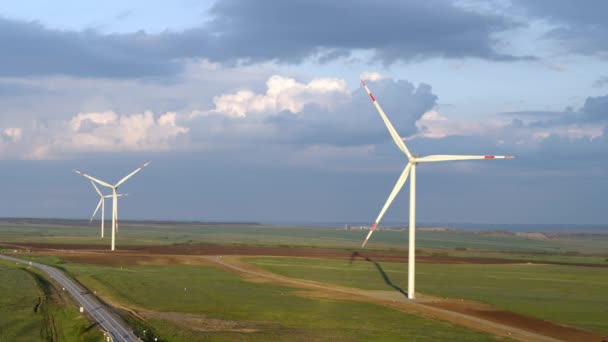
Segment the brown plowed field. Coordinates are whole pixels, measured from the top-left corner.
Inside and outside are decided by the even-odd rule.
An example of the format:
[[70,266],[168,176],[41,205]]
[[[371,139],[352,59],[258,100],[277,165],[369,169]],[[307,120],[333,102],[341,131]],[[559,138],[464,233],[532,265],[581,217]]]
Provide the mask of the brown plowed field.
[[548,321],[494,308],[488,305],[472,302],[460,302],[447,300],[422,304],[437,308],[446,309],[446,310],[480,318],[488,321],[510,326],[523,330],[535,332],[558,340],[573,341],[608,341],[608,336],[603,336],[599,334],[557,324]]
[[[121,246],[114,253],[136,252],[140,254],[161,255],[230,255],[253,256],[285,256],[341,259],[362,258],[368,258],[380,262],[407,262],[407,252],[392,252],[368,250],[364,251],[355,250],[305,247],[244,246],[212,245],[196,244],[198,245],[183,244],[181,245],[147,246]],[[417,255],[416,262],[423,263],[466,264],[546,264],[578,266],[608,268],[608,264],[575,263],[508,259],[498,258],[464,257]],[[28,248],[34,251],[50,250],[77,251],[107,251],[109,247],[98,245],[30,243],[18,243],[6,244],[0,243],[0,246]]]

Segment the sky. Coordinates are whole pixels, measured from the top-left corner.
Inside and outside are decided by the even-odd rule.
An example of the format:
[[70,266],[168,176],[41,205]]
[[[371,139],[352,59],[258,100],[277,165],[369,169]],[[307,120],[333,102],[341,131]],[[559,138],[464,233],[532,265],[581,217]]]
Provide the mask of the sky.
[[[606,1],[524,0],[341,1],[299,0],[276,2],[249,0],[200,1],[121,1],[89,2],[32,0],[8,3],[0,11],[0,168],[0,217],[84,218],[91,216],[98,199],[90,183],[72,171],[77,169],[112,183],[149,160],[151,164],[121,186],[120,216],[127,219],[226,221],[372,223],[408,160],[395,145],[359,80],[365,80],[410,150],[417,154],[512,154],[516,159],[419,165],[417,176],[417,218],[421,223],[606,224],[608,178],[608,23],[604,18],[608,5]],[[408,221],[408,185],[384,217],[387,222]]]

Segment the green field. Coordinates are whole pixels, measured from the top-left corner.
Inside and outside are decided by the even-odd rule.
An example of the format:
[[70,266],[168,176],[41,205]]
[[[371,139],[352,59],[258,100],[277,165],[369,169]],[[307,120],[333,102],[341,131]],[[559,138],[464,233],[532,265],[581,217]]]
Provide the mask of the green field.
[[[510,311],[575,326],[602,333],[608,333],[608,297],[606,293],[608,286],[608,268],[601,268],[547,265],[530,265],[418,264],[416,277],[417,291],[441,297],[458,298],[480,301]],[[374,263],[362,261],[350,263],[346,261],[308,258],[248,258],[244,259],[264,269],[286,276],[366,289],[392,289],[384,280],[381,270],[395,285],[407,290],[407,265],[399,263]]]
[[48,283],[39,274],[10,262],[0,260],[0,322],[0,341],[102,341],[103,337],[101,332],[79,313],[75,306],[68,302],[63,297],[53,291]]
[[[475,332],[446,323],[425,319],[386,307],[365,303],[308,298],[298,295],[295,289],[282,286],[247,282],[240,277],[212,267],[180,265],[164,266],[133,266],[115,267],[81,264],[59,261],[55,259],[42,259],[47,262],[58,263],[83,284],[103,298],[141,308],[167,313],[178,321],[157,316],[148,319],[148,334],[152,328],[156,335],[171,341],[218,340],[240,340],[263,341],[272,340],[327,341],[390,341],[401,340],[434,341],[445,340],[474,341],[495,340],[492,336]],[[209,331],[209,324],[216,326],[234,326],[236,331],[223,330]],[[190,316],[183,314],[194,314],[190,329],[180,325],[179,321],[187,321]]]
[[[363,303],[307,298],[292,288],[247,282],[235,275],[210,267],[178,265],[166,266],[131,266],[115,267],[72,263],[55,257],[33,257],[37,260],[61,267],[90,289],[112,302],[138,308],[141,316],[125,315],[137,329],[175,341],[208,340],[326,340],[329,335],[334,340],[486,340],[494,337],[414,316],[390,308]],[[507,310],[608,334],[608,299],[604,294],[608,286],[608,268],[552,265],[479,265],[417,264],[417,291],[431,295],[480,301]],[[125,222],[121,226],[116,246],[202,244],[330,248],[361,252],[360,244],[367,232],[329,228],[240,224],[197,224]],[[608,235],[551,235],[540,241],[502,232],[475,233],[456,231],[438,232],[421,230],[417,235],[418,255],[467,258],[479,257],[589,264],[608,264]],[[287,276],[367,289],[394,290],[384,282],[381,271],[402,289],[406,287],[406,264],[357,262],[298,258],[247,258],[251,262],[270,271]],[[98,223],[89,224],[73,221],[35,222],[20,220],[0,220],[0,243],[5,243],[4,251],[12,251],[11,243],[28,242],[74,244],[91,244],[109,247],[109,238],[100,240]],[[407,231],[379,230],[365,249],[406,254]]]
[[[296,226],[274,226],[250,224],[189,224],[171,223],[125,222],[121,224],[116,246],[127,245],[149,245],[192,244],[207,243],[229,245],[313,246],[313,247],[358,249],[368,231],[346,231],[342,229]],[[435,232],[431,231],[418,231],[417,236],[417,248],[424,249],[456,251],[468,250],[531,253],[542,253],[546,256],[555,254],[562,257],[575,256],[579,254],[600,253],[596,261],[608,262],[608,234],[600,235],[559,235],[543,240],[535,240],[500,232],[473,233],[461,231]],[[106,238],[102,240],[99,236],[99,222],[58,221],[51,224],[37,221],[1,220],[0,225],[0,242],[8,243],[25,242],[109,245],[109,227],[106,227]],[[367,248],[385,250],[405,250],[407,242],[407,231],[379,230],[374,235]]]

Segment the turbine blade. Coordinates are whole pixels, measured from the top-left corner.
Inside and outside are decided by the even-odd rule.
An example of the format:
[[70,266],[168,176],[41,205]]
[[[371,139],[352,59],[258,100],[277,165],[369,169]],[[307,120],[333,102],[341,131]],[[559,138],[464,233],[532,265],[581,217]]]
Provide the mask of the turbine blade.
[[90,221],[91,223],[93,219],[98,211],[104,200],[105,199],[101,198],[100,199],[96,208],[94,212],[91,217]]
[[394,141],[401,151],[411,160],[412,156],[410,152],[394,127],[387,117],[383,110],[380,106],[375,98],[363,80],[361,82],[380,115]]
[[105,182],[95,178],[89,175],[84,173],[77,170],[74,170],[76,173],[84,177],[101,185],[106,187],[113,188],[113,186]]
[[431,155],[414,159],[417,162],[436,162],[447,161],[468,160],[474,160],[497,159],[512,159],[514,156],[507,156],[485,155]]
[[103,195],[99,189],[92,180],[91,183],[98,194],[103,197]]
[[401,189],[406,181],[410,171],[411,165],[412,164],[408,163],[391,192],[380,213],[376,219],[363,243],[362,242],[362,247],[364,247],[373,233],[376,229],[380,221],[388,208],[391,204],[394,199]]
[[115,186],[116,187],[120,186],[123,183],[128,179],[137,173],[145,167],[151,163],[149,162],[147,162],[120,180]]

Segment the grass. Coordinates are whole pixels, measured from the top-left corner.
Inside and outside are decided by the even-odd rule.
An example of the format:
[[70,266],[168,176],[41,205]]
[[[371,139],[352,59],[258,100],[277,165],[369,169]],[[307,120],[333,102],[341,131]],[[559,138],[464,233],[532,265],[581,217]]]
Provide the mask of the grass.
[[605,256],[580,254],[576,252],[550,253],[543,253],[509,252],[511,253],[501,252],[482,251],[442,250],[432,251],[424,252],[425,255],[445,256],[467,258],[494,258],[516,260],[521,260],[539,262],[553,262],[568,263],[591,264],[604,264],[608,265],[608,262]]
[[0,311],[0,341],[103,341],[103,335],[96,327],[92,327],[89,321],[79,313],[76,307],[67,302],[66,298],[53,290],[52,285],[36,272],[10,262],[0,261]]
[[[369,304],[304,298],[289,288],[264,284],[251,284],[232,274],[203,266],[131,266],[123,268],[76,264],[49,256],[45,261],[67,270],[89,288],[112,300],[157,311],[196,314],[205,320],[217,319],[251,328],[256,332],[222,330],[218,331],[184,329],[180,321],[148,316],[145,321],[132,316],[132,323],[177,341],[203,340],[327,340],[328,335],[337,340],[475,340],[492,338],[445,324],[427,320],[390,309]],[[419,264],[417,270],[418,291],[439,296],[477,300],[508,310],[608,334],[608,300],[601,291],[608,288],[608,269],[549,265],[447,265]],[[226,245],[305,246],[357,250],[367,231],[348,231],[331,228],[229,224],[210,224],[137,223],[122,223],[117,245],[219,244]],[[533,240],[502,233],[475,234],[462,232],[418,231],[416,245],[428,255],[463,257],[491,257],[512,259],[580,263],[608,263],[608,235],[563,235],[544,240]],[[362,262],[351,264],[345,261],[291,258],[256,258],[250,260],[260,266],[288,276],[369,289],[393,289],[386,285],[374,264]],[[109,245],[109,239],[100,240],[98,224],[10,222],[0,220],[0,242],[26,242],[100,244]],[[404,253],[407,243],[407,231],[379,230],[367,248]],[[381,266],[392,281],[405,289],[407,268],[404,264],[382,263]]]
[[[295,289],[282,286],[247,282],[238,276],[212,267],[183,265],[161,266],[132,266],[116,267],[63,263],[63,267],[85,285],[103,298],[141,308],[161,312],[179,317],[179,313],[197,314],[198,321],[189,328],[184,328],[178,321],[159,317],[148,318],[145,324],[153,328],[155,333],[166,340],[175,341],[212,340],[250,340],[255,341],[278,340],[301,341],[384,341],[405,340],[428,341],[446,340],[473,341],[495,340],[492,336],[471,331],[464,328],[411,315],[394,309],[366,303],[305,298],[299,295]],[[214,326],[231,325],[252,330],[247,333],[241,329],[221,329],[210,332],[209,324]],[[187,314],[181,321],[187,320]]]
[[26,272],[19,268],[13,267],[8,267],[7,263],[0,261],[0,291],[3,295],[0,298],[0,340],[5,341],[15,340],[19,337],[25,340],[41,340],[44,324],[43,315],[37,313],[34,309],[38,305],[41,295],[40,289],[38,288],[35,280]]
[[[506,310],[579,327],[608,334],[608,297],[605,292],[608,287],[608,269],[600,268],[548,265],[528,265],[418,264],[416,278],[417,290],[424,293],[443,297],[468,299],[487,303]],[[378,269],[372,262],[355,262],[351,264],[347,261],[305,258],[246,258],[249,262],[273,272],[294,278],[307,279],[365,289],[376,289],[393,290],[385,282]],[[398,263],[380,263],[379,265],[393,283],[405,289],[407,280],[407,265]]]
[[[334,248],[358,248],[367,231],[346,231],[342,229],[298,226],[274,226],[250,224],[206,224],[150,223],[123,222],[119,233],[117,245],[163,245],[187,243],[200,244],[200,243],[262,245],[307,246]],[[565,254],[569,252],[586,253],[602,253],[608,255],[608,234],[600,235],[561,235],[545,240],[532,240],[517,236],[497,232],[480,234],[459,231],[437,232],[420,230],[417,234],[417,244],[418,248],[451,250],[458,249],[494,251],[506,251]],[[99,239],[99,222],[88,223],[74,222],[48,224],[37,222],[0,220],[0,241],[8,243],[15,242],[26,242],[109,245],[109,239]],[[373,249],[394,249],[403,250],[407,244],[407,231],[378,230],[368,246]],[[107,222],[106,235],[109,235],[109,222]]]

